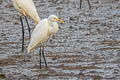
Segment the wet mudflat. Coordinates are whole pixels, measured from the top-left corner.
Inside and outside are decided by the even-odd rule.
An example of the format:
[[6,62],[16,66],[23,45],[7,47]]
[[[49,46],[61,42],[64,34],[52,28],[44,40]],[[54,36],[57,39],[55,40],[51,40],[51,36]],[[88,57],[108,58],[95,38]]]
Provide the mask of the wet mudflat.
[[[45,55],[47,60],[48,66],[48,68],[45,67],[44,62],[43,60],[42,65],[42,69],[39,69],[39,49],[36,49],[34,53],[28,54],[26,50],[25,51],[24,53],[21,53],[21,27],[18,12],[13,8],[11,0],[0,0],[0,79],[11,80],[42,80],[40,79],[47,80],[119,80],[120,78],[120,1],[118,0],[90,0],[92,7],[91,11],[88,8],[87,0],[83,2],[82,9],[79,8],[79,0],[34,0],[36,6],[40,17],[42,19],[47,17],[51,14],[55,14],[65,21],[65,24],[60,24],[60,29],[58,33],[51,38],[49,40],[45,45]],[[25,50],[29,43],[27,26],[25,22],[24,24],[26,33],[25,36],[26,36],[25,41]],[[29,18],[29,22],[32,30],[35,26],[31,20]]]

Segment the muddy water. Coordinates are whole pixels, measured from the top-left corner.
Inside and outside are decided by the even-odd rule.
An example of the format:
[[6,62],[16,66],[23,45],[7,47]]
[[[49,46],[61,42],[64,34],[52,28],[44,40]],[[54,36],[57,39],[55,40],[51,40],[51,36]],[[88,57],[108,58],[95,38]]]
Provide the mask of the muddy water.
[[[12,0],[0,0],[0,79],[11,80],[36,80],[40,79],[47,80],[107,80],[105,79],[112,80],[119,80],[120,78],[120,22],[120,1],[118,0],[90,0],[93,9],[89,10],[88,7],[87,1],[85,1],[84,0],[81,11],[79,8],[79,0],[34,0],[35,3],[37,7],[38,13],[39,14],[41,19],[45,18],[51,14],[55,14],[64,20],[65,20],[65,24],[60,24],[60,29],[58,33],[52,38],[50,38],[48,42],[45,45],[45,55],[47,60],[48,66],[48,68],[45,68],[43,60],[42,65],[43,69],[39,69],[39,49],[36,49],[34,53],[30,54],[29,55],[26,51],[23,53],[21,53],[21,27],[19,18],[18,13],[13,7],[11,1]],[[24,23],[26,33],[25,36],[26,36],[25,41],[25,48],[26,49],[29,42],[28,37],[27,25]],[[32,30],[35,26],[31,20],[29,18],[29,22],[31,26]]]

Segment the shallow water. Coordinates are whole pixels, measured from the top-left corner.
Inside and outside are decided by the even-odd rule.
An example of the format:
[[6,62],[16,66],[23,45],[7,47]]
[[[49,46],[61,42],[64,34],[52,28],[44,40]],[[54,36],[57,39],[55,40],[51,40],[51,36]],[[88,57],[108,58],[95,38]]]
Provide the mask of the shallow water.
[[[36,49],[34,53],[30,54],[28,54],[25,49],[25,53],[21,53],[21,27],[19,18],[18,13],[14,8],[12,5],[12,2],[8,0],[3,0],[5,1],[0,0],[0,76],[1,80],[2,78],[6,80],[16,80],[20,79],[27,80],[36,80],[40,79],[47,80],[99,80],[119,80],[120,78],[120,22],[120,1],[118,0],[90,0],[92,7],[90,11],[88,7],[87,1],[84,1],[82,5],[82,9],[79,8],[79,0],[34,0],[36,6],[38,11],[38,13],[41,19],[45,18],[51,14],[55,14],[65,21],[65,23],[64,24],[60,24],[60,28],[58,33],[52,38],[50,38],[48,42],[45,45],[45,55],[47,60],[48,66],[49,67],[45,69],[44,62],[42,62],[42,69],[39,69],[39,49]],[[28,43],[29,45],[27,26],[24,22],[26,34],[24,35],[26,36],[25,41],[25,48],[26,50]],[[32,30],[35,26],[31,20],[29,18],[29,22]]]

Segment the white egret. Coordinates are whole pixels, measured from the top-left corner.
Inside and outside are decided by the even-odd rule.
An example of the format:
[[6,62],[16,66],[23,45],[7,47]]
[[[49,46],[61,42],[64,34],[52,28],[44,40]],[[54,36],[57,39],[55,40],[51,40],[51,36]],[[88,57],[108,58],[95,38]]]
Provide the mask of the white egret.
[[13,4],[16,9],[20,14],[20,17],[22,29],[22,53],[24,50],[24,30],[22,18],[22,14],[24,16],[28,27],[29,35],[29,39],[30,37],[30,29],[26,15],[27,17],[28,15],[31,19],[32,17],[32,19],[36,25],[40,20],[40,19],[37,12],[36,8],[32,0],[12,0]]
[[[49,36],[53,35],[57,32],[59,28],[57,22],[55,21],[58,21],[62,23],[64,23],[64,21],[60,19],[56,16],[54,15],[50,15],[49,17],[40,21],[37,25],[33,31],[32,35],[31,36],[30,43],[27,50],[28,52],[29,53],[33,51],[34,51],[35,48],[40,45],[40,69],[41,67],[41,53],[43,55],[46,66],[47,68],[47,65],[44,54],[44,43],[48,40]],[[41,44],[43,46],[43,50],[41,46]]]

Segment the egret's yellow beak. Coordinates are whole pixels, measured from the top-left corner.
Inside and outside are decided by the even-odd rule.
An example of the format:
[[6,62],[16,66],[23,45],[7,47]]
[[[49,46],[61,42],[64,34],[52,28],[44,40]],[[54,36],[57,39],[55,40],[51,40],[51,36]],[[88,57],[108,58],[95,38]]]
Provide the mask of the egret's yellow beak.
[[64,21],[58,18],[56,18],[56,20],[62,23],[64,23]]

